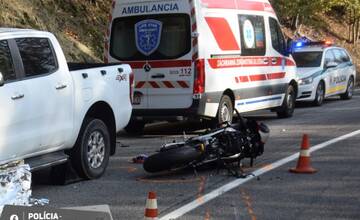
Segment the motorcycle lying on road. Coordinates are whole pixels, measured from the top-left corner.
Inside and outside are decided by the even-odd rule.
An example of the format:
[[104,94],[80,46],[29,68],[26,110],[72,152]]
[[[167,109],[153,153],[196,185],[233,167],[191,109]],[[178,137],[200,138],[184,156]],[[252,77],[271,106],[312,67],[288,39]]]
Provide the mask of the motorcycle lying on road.
[[254,159],[263,154],[264,150],[264,146],[269,136],[270,132],[269,128],[265,124],[252,120],[243,118],[236,109],[237,122],[233,124],[226,122],[220,125],[220,128],[209,131],[199,136],[191,138],[182,142],[178,142],[166,144],[155,154],[148,157],[143,164],[144,170],[150,173],[156,173],[166,171],[177,170],[187,168],[194,168],[195,172],[197,167],[207,164],[216,162],[218,167],[225,166],[231,174],[237,177],[245,177],[244,172],[239,173],[231,164],[237,162],[239,168],[241,165],[241,161],[246,158],[250,158],[252,167]]

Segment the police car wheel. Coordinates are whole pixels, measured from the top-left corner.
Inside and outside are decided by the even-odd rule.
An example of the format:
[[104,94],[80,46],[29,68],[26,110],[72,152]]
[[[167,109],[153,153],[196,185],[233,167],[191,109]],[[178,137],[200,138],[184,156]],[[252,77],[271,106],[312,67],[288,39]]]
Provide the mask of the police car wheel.
[[322,82],[320,82],[317,87],[316,92],[316,94],[315,99],[313,103],[316,106],[321,106],[323,104],[325,97],[325,90],[324,83]]
[[296,94],[293,85],[289,85],[287,89],[287,90],[282,106],[276,111],[279,118],[287,118],[292,117],[292,116],[294,112],[296,100]]
[[226,95],[224,95],[221,99],[218,110],[217,118],[217,122],[220,124],[227,122],[231,123],[233,119],[233,113],[234,111],[232,101],[230,97]]
[[351,77],[348,82],[348,84],[347,88],[346,93],[345,93],[341,95],[341,99],[346,100],[352,99],[353,94],[354,90],[354,81],[353,77]]

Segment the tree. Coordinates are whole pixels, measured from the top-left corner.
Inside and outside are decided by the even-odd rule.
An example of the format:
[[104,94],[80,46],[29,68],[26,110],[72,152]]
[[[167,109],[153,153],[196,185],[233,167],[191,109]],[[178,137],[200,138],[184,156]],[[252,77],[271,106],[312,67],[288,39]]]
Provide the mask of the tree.
[[301,25],[308,22],[312,20],[312,19],[318,12],[322,12],[328,9],[326,3],[329,1],[321,0],[290,0],[292,1],[286,0],[271,0],[272,3],[275,9],[279,14],[282,21],[289,24],[292,29],[300,29]]

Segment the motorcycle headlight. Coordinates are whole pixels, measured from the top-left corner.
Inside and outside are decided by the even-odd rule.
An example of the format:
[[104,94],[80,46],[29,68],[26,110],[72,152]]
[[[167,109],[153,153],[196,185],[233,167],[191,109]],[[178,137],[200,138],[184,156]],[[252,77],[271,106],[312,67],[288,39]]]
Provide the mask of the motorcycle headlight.
[[300,85],[307,85],[312,83],[314,78],[312,77],[307,77],[309,78],[300,79],[299,82]]

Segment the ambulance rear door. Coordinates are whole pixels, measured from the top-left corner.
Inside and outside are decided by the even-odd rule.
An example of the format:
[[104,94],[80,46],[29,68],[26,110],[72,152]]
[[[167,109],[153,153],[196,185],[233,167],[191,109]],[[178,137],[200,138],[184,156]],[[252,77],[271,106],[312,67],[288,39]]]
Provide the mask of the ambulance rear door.
[[188,1],[177,0],[179,1],[142,1],[138,3],[124,4],[118,4],[116,11],[119,13],[113,22],[110,53],[112,57],[130,64],[134,70],[135,78],[134,109],[182,109],[189,108],[192,104],[194,75],[192,66],[191,21],[190,15],[191,7]]

